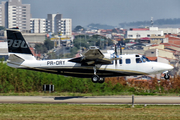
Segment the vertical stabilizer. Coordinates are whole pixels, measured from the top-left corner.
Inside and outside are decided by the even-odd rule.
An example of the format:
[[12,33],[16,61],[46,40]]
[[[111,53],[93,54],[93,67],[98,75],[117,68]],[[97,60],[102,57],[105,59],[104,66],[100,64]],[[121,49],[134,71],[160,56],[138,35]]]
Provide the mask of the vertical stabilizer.
[[18,30],[20,29],[8,29],[7,32],[7,37],[8,47],[8,51],[9,53],[13,53],[26,54],[33,55],[29,48],[29,46],[25,40],[24,39],[20,31]]

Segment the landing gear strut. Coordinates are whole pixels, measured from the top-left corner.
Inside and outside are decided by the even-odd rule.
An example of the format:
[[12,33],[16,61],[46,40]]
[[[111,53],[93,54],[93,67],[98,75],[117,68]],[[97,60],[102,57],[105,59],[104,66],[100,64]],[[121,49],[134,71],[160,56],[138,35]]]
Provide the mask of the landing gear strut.
[[96,76],[96,66],[93,67],[94,73],[94,74],[91,79],[93,83],[98,83],[96,82],[100,83],[104,83],[105,79],[104,78],[100,78],[97,74]]

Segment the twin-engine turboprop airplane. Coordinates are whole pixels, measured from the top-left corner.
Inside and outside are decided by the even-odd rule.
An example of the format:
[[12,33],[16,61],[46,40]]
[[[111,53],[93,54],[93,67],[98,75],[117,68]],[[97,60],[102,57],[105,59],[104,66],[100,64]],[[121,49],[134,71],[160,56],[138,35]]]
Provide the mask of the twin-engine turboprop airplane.
[[[7,32],[8,49],[9,53],[9,58],[7,62],[7,65],[11,67],[25,69],[45,72],[70,76],[78,77],[91,78],[93,83],[103,83],[105,77],[123,76],[142,75],[161,73],[165,71],[173,69],[171,65],[163,63],[157,62],[152,62],[148,61],[148,59],[141,55],[121,55],[117,56],[117,54],[104,54],[96,47],[90,47],[90,48],[82,57],[67,59],[62,59],[40,60],[36,60],[36,59],[31,52],[27,43],[24,39],[21,33],[18,29],[8,29]],[[166,73],[165,76],[167,78],[169,77]],[[117,53],[116,49],[115,48],[115,53]]]

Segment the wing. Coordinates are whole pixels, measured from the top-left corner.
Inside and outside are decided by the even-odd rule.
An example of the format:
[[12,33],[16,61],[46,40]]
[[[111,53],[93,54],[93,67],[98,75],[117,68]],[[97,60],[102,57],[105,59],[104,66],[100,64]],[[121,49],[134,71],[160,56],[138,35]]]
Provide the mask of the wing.
[[110,59],[104,58],[104,56],[102,52],[96,47],[90,47],[90,49],[81,57],[75,58],[68,61],[79,63],[86,65],[90,65],[101,64],[101,65],[110,64],[112,63],[112,60]]

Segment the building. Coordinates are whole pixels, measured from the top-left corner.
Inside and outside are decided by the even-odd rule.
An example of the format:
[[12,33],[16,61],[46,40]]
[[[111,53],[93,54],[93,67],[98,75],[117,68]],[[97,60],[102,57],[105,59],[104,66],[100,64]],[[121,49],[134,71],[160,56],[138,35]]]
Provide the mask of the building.
[[4,26],[4,27],[8,28],[8,10],[7,12],[8,8],[8,2],[2,1],[2,4],[0,4],[0,26]]
[[60,35],[63,37],[71,37],[72,35],[72,19],[64,18],[62,18],[62,14],[49,14],[47,15],[46,26],[46,32],[51,33],[49,32],[54,33]]
[[8,49],[7,42],[0,42],[0,60],[3,59],[6,61],[8,58]]
[[168,43],[168,39],[166,39],[164,35],[162,36],[157,36],[153,34],[150,36],[150,43],[153,44],[167,43]]
[[64,18],[62,19],[61,20],[61,34],[65,36],[72,36],[72,19],[69,19],[65,18],[67,19]]
[[51,31],[52,33],[56,33],[56,34],[61,31],[61,24],[62,14],[49,14],[47,15],[46,26],[46,30],[49,34]]
[[164,35],[163,31],[158,30],[158,27],[151,27],[148,29],[131,29],[128,31],[127,32],[127,38],[130,39],[138,39],[142,38],[149,37],[153,34],[157,36],[163,36]]
[[170,34],[172,35],[165,35],[165,36],[168,40],[169,42],[168,43],[175,45],[179,45],[180,47],[180,35],[174,34]]
[[176,59],[175,55],[174,57],[174,52],[170,50],[162,49],[148,49],[150,50],[146,50],[144,54],[146,57],[161,57],[169,59]]
[[164,32],[164,35],[177,34],[179,34],[180,32],[180,28],[159,28],[159,30]]
[[22,4],[22,0],[8,0],[8,2],[4,2],[4,0],[1,5],[0,3],[0,24],[5,27],[8,28],[19,27],[20,30],[22,30],[22,32],[28,32],[30,29],[30,16],[31,18],[30,9],[30,4]]
[[31,33],[45,33],[46,31],[46,19],[35,18],[31,18],[30,21],[30,27]]

